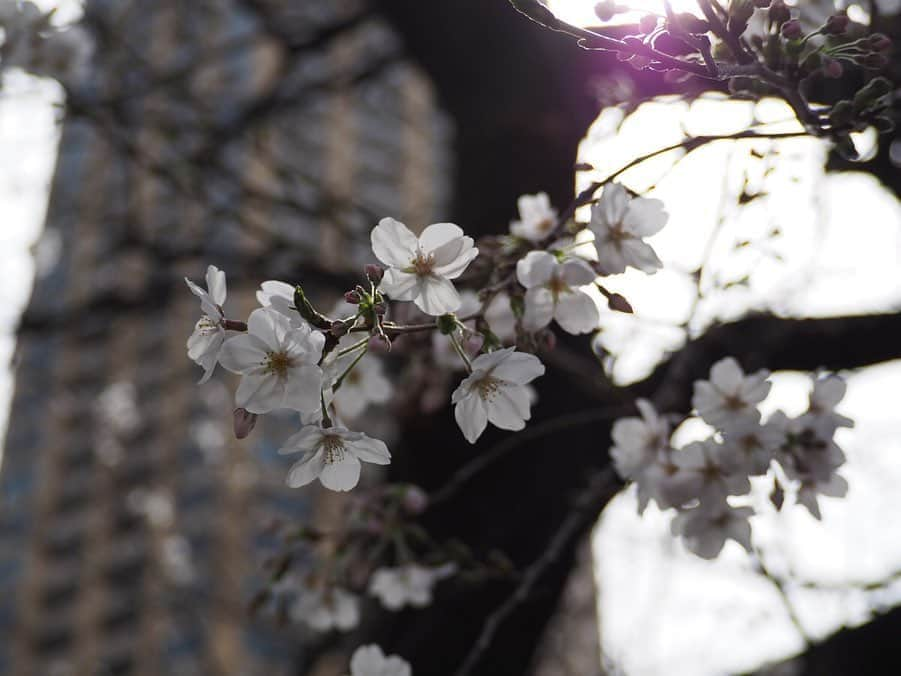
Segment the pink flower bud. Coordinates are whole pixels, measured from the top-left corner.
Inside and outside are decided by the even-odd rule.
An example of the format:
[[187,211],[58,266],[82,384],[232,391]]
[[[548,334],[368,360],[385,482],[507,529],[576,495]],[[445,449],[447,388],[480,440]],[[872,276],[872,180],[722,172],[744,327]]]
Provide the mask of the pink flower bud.
[[871,49],[878,52],[882,52],[889,51],[892,46],[892,40],[884,34],[880,33],[876,33],[868,37],[867,41],[870,48]]
[[417,486],[409,485],[404,493],[402,503],[405,510],[412,515],[417,515],[422,513],[428,507],[428,497],[426,493]]
[[822,30],[823,34],[832,35],[842,35],[847,29],[850,21],[847,15],[842,13],[832,15],[828,18]]
[[781,33],[783,37],[790,40],[794,40],[800,38],[803,32],[800,21],[796,19],[791,19],[782,24]]
[[233,413],[233,428],[236,439],[243,439],[247,437],[255,427],[257,420],[257,414],[251,413],[242,408],[236,408]]
[[381,266],[374,264],[367,264],[364,268],[364,273],[371,283],[377,285],[381,282],[384,275],[384,270]]
[[824,57],[823,64],[823,73],[827,78],[837,79],[842,77],[844,70],[841,63],[837,60],[829,57]]
[[360,293],[355,290],[345,292],[344,297],[345,301],[350,304],[356,305],[360,303],[362,299]]

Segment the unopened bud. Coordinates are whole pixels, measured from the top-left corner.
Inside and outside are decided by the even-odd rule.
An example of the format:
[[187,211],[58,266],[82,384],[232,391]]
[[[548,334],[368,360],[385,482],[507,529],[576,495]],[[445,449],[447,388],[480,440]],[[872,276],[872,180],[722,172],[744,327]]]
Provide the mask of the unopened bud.
[[377,285],[382,281],[384,274],[384,269],[380,266],[376,264],[367,264],[364,268],[364,272],[368,280],[373,284]]
[[629,314],[633,314],[634,311],[631,305],[624,296],[618,293],[611,293],[608,297],[608,306],[611,310]]
[[387,304],[384,302],[378,302],[373,305],[373,309],[376,314],[380,316],[384,316],[387,311]]
[[452,312],[438,317],[436,323],[440,332],[445,335],[449,335],[455,332],[458,326],[458,323],[456,317]]
[[556,334],[550,329],[545,329],[536,335],[537,343],[539,349],[547,352],[552,351],[555,349],[557,342]]
[[861,65],[869,69],[878,70],[883,68],[888,65],[889,60],[883,53],[872,52],[858,59],[857,62]]
[[780,26],[791,18],[790,10],[785,4],[783,0],[775,0],[771,4],[769,10],[769,18],[772,23],[778,26]]
[[880,33],[871,34],[867,39],[867,43],[870,49],[879,52],[889,51],[892,47],[892,40],[884,34]]
[[829,57],[825,57],[822,65],[824,77],[835,79],[841,78],[844,71],[842,64],[837,60]]
[[257,420],[257,414],[251,413],[243,408],[236,408],[233,413],[233,428],[236,439],[243,439],[247,437],[255,427]]
[[848,27],[850,20],[846,14],[840,13],[829,16],[821,31],[824,35],[840,35],[845,33]]
[[347,291],[344,295],[344,299],[348,304],[356,305],[360,303],[362,299],[361,294],[354,290],[350,290],[352,291]]
[[785,38],[791,40],[799,39],[803,33],[800,21],[796,19],[790,19],[782,24],[781,29],[781,35]]
[[778,480],[774,479],[774,485],[769,497],[772,504],[773,504],[777,511],[780,511],[784,503],[785,493],[783,488]]
[[348,326],[345,322],[339,321],[334,321],[331,325],[330,332],[334,337],[339,338],[347,334],[348,330]]
[[402,501],[403,507],[409,514],[416,515],[420,514],[425,511],[428,505],[428,496],[422,489],[414,485],[410,485],[405,490]]

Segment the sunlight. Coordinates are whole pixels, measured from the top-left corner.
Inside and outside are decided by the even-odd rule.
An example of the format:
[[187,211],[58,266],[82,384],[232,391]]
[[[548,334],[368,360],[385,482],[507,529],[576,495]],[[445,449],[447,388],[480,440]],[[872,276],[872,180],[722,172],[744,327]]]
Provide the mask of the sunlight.
[[[596,25],[600,23],[594,11],[596,0],[547,0],[546,4],[558,17],[572,24],[585,26]],[[614,24],[636,22],[642,14],[651,13],[663,14],[664,8],[664,0],[620,0],[619,4],[633,8],[635,11],[617,15],[609,23]],[[698,14],[696,0],[671,0],[671,5],[675,11],[692,11]]]

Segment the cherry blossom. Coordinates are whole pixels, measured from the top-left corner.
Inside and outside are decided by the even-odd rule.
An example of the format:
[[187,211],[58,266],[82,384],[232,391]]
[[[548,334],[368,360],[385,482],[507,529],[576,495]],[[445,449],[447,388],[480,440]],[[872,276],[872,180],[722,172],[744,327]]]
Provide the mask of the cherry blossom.
[[227,335],[223,323],[225,319],[222,308],[227,297],[226,274],[211,264],[207,269],[206,278],[207,291],[185,277],[185,281],[192,293],[200,299],[202,315],[196,324],[193,332],[187,342],[188,357],[204,368],[204,373],[199,383],[204,383],[209,380],[219,360],[221,350]]
[[756,405],[764,400],[769,392],[771,385],[767,380],[770,372],[763,370],[746,376],[735,358],[728,357],[718,362],[711,368],[709,381],[699,381],[695,383],[692,403],[702,419],[718,429],[725,429],[744,420],[749,420],[756,423],[761,417]]
[[533,195],[523,195],[519,197],[518,202],[519,220],[512,221],[510,225],[511,233],[516,236],[534,242],[541,241],[553,231],[557,221],[557,211],[551,205],[548,195],[543,192]]
[[292,324],[299,326],[304,321],[294,307],[294,294],[295,288],[291,285],[285,282],[274,280],[270,280],[262,283],[260,288],[256,293],[256,297],[261,306],[266,307],[271,307],[292,320]]
[[460,297],[451,280],[457,278],[478,254],[478,249],[474,247],[472,238],[465,236],[461,228],[451,223],[439,223],[427,226],[418,238],[403,224],[392,218],[383,218],[371,232],[372,248],[377,258],[388,267],[380,284],[380,290],[395,300],[414,302],[418,308],[427,314],[435,316],[456,311],[461,303]]
[[411,665],[397,655],[386,656],[380,647],[374,644],[358,647],[352,656],[350,665],[351,671],[350,676],[412,676]]
[[642,417],[631,417],[618,419],[612,427],[611,436],[614,443],[609,452],[619,475],[625,479],[636,479],[640,472],[657,460],[659,452],[669,446],[670,426],[664,417],[659,416],[651,403],[643,399],[637,399],[636,404]]
[[384,607],[390,610],[398,610],[405,606],[424,607],[431,603],[433,586],[439,581],[453,574],[457,567],[453,564],[437,567],[426,567],[414,563],[396,568],[381,568],[375,571],[370,581],[369,593],[379,598]]
[[633,267],[650,274],[663,266],[652,248],[642,240],[659,232],[667,222],[668,217],[660,200],[644,198],[630,198],[626,188],[616,182],[606,185],[599,201],[592,206],[589,227],[594,234],[600,269],[607,274],[623,273],[627,267]]
[[[356,349],[351,349],[361,342],[358,335],[348,334],[342,337],[324,365],[324,378],[327,386],[334,386],[343,375],[341,386],[334,393],[333,403],[344,419],[355,419],[372,404],[382,404],[388,402],[393,393],[393,387],[384,373],[384,366],[382,361],[377,355],[367,354],[361,358],[361,352],[366,349],[365,343]],[[350,350],[345,354],[338,356],[342,350]]]
[[502,429],[519,430],[525,428],[525,422],[531,417],[529,396],[526,384],[545,373],[545,366],[533,355],[515,351],[512,347],[481,355],[472,361],[472,372],[457,388],[452,395],[452,402],[455,406],[455,418],[466,439],[474,444],[489,422]]
[[786,443],[786,432],[783,426],[774,421],[760,424],[750,419],[740,419],[723,431],[724,443],[735,457],[743,472],[752,476],[757,476],[766,474],[777,451]]
[[579,288],[594,282],[596,274],[586,262],[577,259],[559,260],[552,254],[542,251],[532,251],[518,262],[516,269],[518,282],[527,288],[523,324],[526,329],[533,331],[545,328],[553,318],[567,333],[578,334],[590,332],[598,327],[599,313],[595,301]]
[[334,491],[349,491],[358,484],[361,468],[361,461],[381,465],[389,465],[391,456],[385,444],[381,441],[339,426],[324,428],[314,425],[308,425],[289,438],[278,453],[285,454],[304,452],[304,456],[289,469],[287,482],[290,487],[301,487],[318,478],[323,486]]
[[751,552],[751,526],[748,519],[754,512],[750,507],[733,507],[724,500],[713,504],[704,505],[680,512],[671,523],[671,530],[674,535],[681,536],[686,547],[695,554],[706,559],[716,558],[722,549],[727,539],[734,540]]
[[316,631],[324,632],[333,629],[344,631],[352,630],[359,624],[360,616],[360,601],[359,597],[341,588],[331,588],[327,589],[304,589],[291,607],[290,612],[292,619],[303,622]]
[[225,368],[242,376],[236,395],[237,407],[259,414],[282,408],[304,411],[319,407],[322,378],[322,372],[318,366],[325,338],[322,333],[313,330],[304,322],[296,326],[288,317],[272,308],[254,310],[248,321],[248,333],[229,338],[222,347],[220,362]]

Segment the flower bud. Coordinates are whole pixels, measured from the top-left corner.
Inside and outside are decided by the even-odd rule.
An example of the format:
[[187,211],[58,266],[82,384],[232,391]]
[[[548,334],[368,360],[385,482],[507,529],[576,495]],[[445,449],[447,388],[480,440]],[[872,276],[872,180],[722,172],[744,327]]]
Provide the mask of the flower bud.
[[387,304],[382,301],[374,304],[373,307],[373,311],[379,316],[384,316],[387,311]]
[[545,329],[536,335],[538,350],[549,352],[555,349],[557,342],[557,336],[551,329]]
[[823,63],[823,73],[828,78],[837,79],[841,77],[844,71],[841,63],[837,60],[829,57],[825,57]]
[[885,52],[891,50],[892,46],[892,40],[884,34],[880,33],[871,34],[867,39],[867,43],[870,49],[879,52]]
[[330,332],[334,337],[339,338],[347,334],[349,326],[345,322],[335,320],[331,325]]
[[799,39],[803,33],[800,21],[796,19],[790,19],[782,24],[781,29],[781,35],[785,38],[791,40]]
[[364,268],[364,272],[368,280],[373,284],[377,285],[382,281],[384,274],[384,269],[380,266],[376,264],[367,264]]
[[402,501],[403,508],[411,515],[418,515],[425,511],[428,505],[428,496],[422,489],[414,485],[410,485],[405,490]]
[[360,293],[355,290],[351,290],[344,294],[344,299],[348,304],[356,305],[360,303],[362,299]]
[[614,311],[630,314],[635,313],[631,305],[624,296],[618,293],[611,293],[608,297],[608,307]]
[[247,437],[255,427],[257,420],[257,414],[251,413],[243,408],[236,408],[233,413],[233,428],[236,439],[243,439]]
[[791,18],[790,10],[785,4],[783,0],[775,0],[771,4],[769,10],[769,21],[775,25],[780,26]]
[[887,57],[883,54],[874,52],[857,59],[857,62],[868,69],[879,70],[887,66],[889,61]]
[[850,21],[847,15],[842,13],[837,13],[829,17],[821,30],[824,35],[839,35],[844,34],[848,27]]

